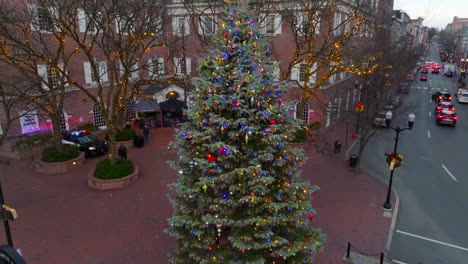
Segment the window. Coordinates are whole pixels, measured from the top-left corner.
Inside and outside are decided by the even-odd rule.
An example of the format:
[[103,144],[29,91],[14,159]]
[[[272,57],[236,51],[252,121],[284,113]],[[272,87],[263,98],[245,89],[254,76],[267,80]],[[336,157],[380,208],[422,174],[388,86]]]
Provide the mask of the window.
[[130,120],[133,116],[134,114],[135,100],[134,102],[133,98],[129,98],[126,110],[125,116],[126,120]]
[[64,83],[64,86],[68,86],[68,84],[65,79],[66,78],[62,75],[61,71],[63,71],[63,64],[59,64],[56,66],[50,66],[39,64],[38,66],[37,64],[38,75],[42,78],[41,82],[43,90],[48,90],[57,88],[61,86],[62,82]]
[[308,35],[310,32],[309,27],[315,31],[315,34],[319,34],[320,30],[320,13],[316,12],[314,16],[311,18],[309,18],[307,13],[303,12],[299,12],[295,14],[295,27],[299,34],[304,35]]
[[281,15],[277,14],[267,14],[262,16],[261,19],[261,29],[263,34],[273,35],[277,35],[281,34],[281,29],[282,31],[281,24]]
[[297,118],[299,118],[300,123],[303,125],[307,125],[309,120],[309,108],[308,104],[305,104],[304,107],[302,114],[297,113],[299,110],[299,105],[301,104],[297,104],[296,107]]
[[87,85],[96,85],[99,79],[100,83],[104,83],[108,82],[108,76],[107,65],[106,61],[101,61],[99,62],[94,62],[94,63],[96,67],[96,71],[93,70],[90,62],[83,62],[84,65],[85,81]]
[[99,128],[104,127],[105,127],[105,122],[103,116],[101,112],[100,107],[98,104],[94,104],[93,109],[93,119],[95,126]]
[[190,31],[188,22],[186,18],[184,17],[174,17],[172,23],[173,21],[173,34],[176,36],[186,36],[190,34]]
[[216,28],[215,17],[209,16],[201,16],[199,19],[199,34],[205,35],[209,35],[213,34],[216,30]]
[[335,35],[337,35],[341,33],[341,22],[342,24],[341,17],[341,13],[335,13],[334,18],[333,31]]
[[299,80],[300,82],[304,82],[306,77],[305,74],[306,76],[306,70],[307,64],[303,63],[300,64],[299,75]]
[[59,30],[55,24],[55,20],[59,14],[55,8],[51,7],[31,5],[28,5],[28,10],[31,16],[31,30],[36,31],[40,31],[44,33],[53,31],[54,30]]
[[101,19],[101,14],[99,11],[98,13],[93,15],[91,14],[87,14],[85,10],[81,9],[77,9],[77,13],[79,24],[79,29],[80,33],[87,33],[85,32],[92,33],[97,33],[97,25]]
[[117,16],[116,19],[116,33],[123,33],[121,34],[126,35],[129,33],[133,33],[135,30],[134,26],[132,25],[132,21],[130,21],[130,17],[121,16]]
[[174,58],[175,69],[176,75],[187,75],[191,74],[191,60],[190,58],[186,58],[184,63],[184,59],[182,58]]
[[67,131],[68,131],[68,115],[62,111],[61,115],[61,119],[60,128],[62,132]]
[[304,61],[293,66],[291,70],[291,79],[303,84],[306,81],[307,75],[309,78],[308,82],[311,84],[315,84],[316,80],[317,70],[317,63],[314,63],[312,67],[311,67],[308,75],[307,72],[306,73],[308,66]]
[[148,63],[149,67],[149,72],[150,78],[155,78],[164,75],[164,58],[158,57],[153,57],[155,58],[150,58]]
[[137,63],[130,67],[126,69],[122,63],[121,61],[120,64],[120,75],[121,79],[125,74],[129,74],[127,75],[129,79],[130,80],[137,80],[139,77],[139,66]]

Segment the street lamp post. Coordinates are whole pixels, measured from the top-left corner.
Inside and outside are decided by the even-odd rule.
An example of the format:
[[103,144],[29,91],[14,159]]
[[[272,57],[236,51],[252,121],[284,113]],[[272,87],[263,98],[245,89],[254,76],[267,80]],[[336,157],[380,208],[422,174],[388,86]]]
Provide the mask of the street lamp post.
[[[404,128],[400,128],[399,124],[396,128],[390,126],[391,118],[392,120],[393,115],[391,111],[388,111],[385,115],[385,119],[388,127],[394,130],[396,134],[396,135],[394,139],[394,150],[392,154],[385,154],[388,155],[393,155],[393,157],[397,157],[397,150],[400,132],[404,131],[405,130],[411,130],[414,124],[415,120],[415,116],[412,112],[408,116],[408,127]],[[391,169],[389,182],[387,194],[385,203],[383,204],[383,208],[387,209],[391,209],[392,207],[390,200],[394,169],[392,165],[390,168]]]

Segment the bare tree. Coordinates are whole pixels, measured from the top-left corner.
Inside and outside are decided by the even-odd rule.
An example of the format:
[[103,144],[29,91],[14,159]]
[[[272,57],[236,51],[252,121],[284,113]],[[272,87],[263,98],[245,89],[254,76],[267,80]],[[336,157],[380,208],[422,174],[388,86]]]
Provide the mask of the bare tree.
[[46,1],[31,2],[20,6],[13,1],[0,1],[0,61],[11,67],[5,70],[14,75],[20,76],[21,84],[10,85],[8,91],[3,92],[9,96],[21,99],[23,103],[35,109],[39,109],[51,119],[53,133],[56,145],[60,148],[62,115],[64,99],[70,90],[69,83],[65,74],[70,65],[72,56],[76,53],[76,49],[70,49],[66,44],[65,35],[56,22],[58,11],[61,5],[47,5]]

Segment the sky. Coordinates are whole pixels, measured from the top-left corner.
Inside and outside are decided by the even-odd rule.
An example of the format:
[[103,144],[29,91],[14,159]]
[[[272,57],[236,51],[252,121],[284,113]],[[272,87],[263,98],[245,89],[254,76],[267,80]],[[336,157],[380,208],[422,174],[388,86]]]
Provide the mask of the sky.
[[402,10],[408,14],[412,20],[421,17],[424,19],[423,26],[434,27],[441,29],[445,29],[446,26],[453,21],[453,17],[456,16],[464,18],[468,18],[468,0],[394,0],[394,10]]

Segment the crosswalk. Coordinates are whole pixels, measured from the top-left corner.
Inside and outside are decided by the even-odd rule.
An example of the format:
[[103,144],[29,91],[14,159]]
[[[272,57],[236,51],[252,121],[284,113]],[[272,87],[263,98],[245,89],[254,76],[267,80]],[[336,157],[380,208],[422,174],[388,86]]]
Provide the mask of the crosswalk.
[[409,89],[411,89],[417,91],[423,91],[434,92],[438,91],[443,92],[453,92],[453,89],[447,88],[428,87],[422,86],[414,86]]

